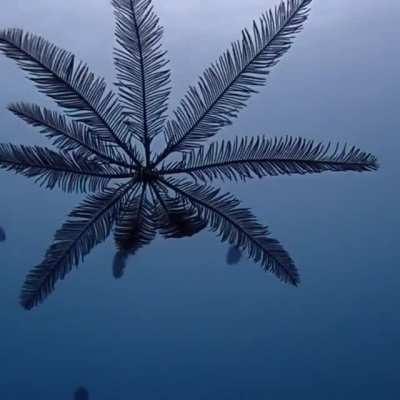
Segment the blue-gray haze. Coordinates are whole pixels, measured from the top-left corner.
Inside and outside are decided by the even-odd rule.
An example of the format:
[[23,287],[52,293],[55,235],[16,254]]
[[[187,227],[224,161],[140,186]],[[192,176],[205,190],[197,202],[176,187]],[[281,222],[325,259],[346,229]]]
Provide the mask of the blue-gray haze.
[[[6,231],[8,240],[0,244],[0,361],[0,398],[6,400],[68,400],[79,385],[87,386],[94,400],[121,399],[332,399],[394,400],[400,398],[398,379],[400,351],[400,280],[399,259],[400,193],[399,32],[400,3],[396,0],[314,0],[310,20],[292,48],[270,76],[268,86],[255,96],[232,129],[225,129],[218,138],[238,134],[299,135],[315,139],[348,142],[377,155],[382,167],[377,173],[349,173],[271,178],[227,187],[242,198],[292,254],[301,270],[303,283],[298,289],[284,285],[249,261],[228,267],[225,262],[227,248],[210,233],[203,233],[192,239],[172,241],[158,240],[131,260],[124,279],[117,281],[112,278],[113,241],[97,248],[42,306],[28,313],[18,306],[18,291],[28,270],[40,261],[56,230],[81,196],[45,191],[23,177],[1,172],[0,224]],[[271,0],[154,0],[166,30],[165,39],[173,72],[173,105],[206,66],[261,12],[275,3]],[[0,26],[15,26],[34,31],[77,53],[110,81],[114,79],[112,67],[113,25],[112,10],[108,0],[1,0]],[[0,58],[0,142],[43,143],[43,138],[4,109],[11,100],[44,101],[11,61]]]

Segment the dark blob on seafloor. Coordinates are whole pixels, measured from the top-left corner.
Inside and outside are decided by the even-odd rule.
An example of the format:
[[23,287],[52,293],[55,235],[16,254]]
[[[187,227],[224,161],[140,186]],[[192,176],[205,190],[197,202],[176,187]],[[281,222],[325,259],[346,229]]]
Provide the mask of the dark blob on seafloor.
[[74,396],[74,400],[89,400],[89,393],[87,389],[83,387],[79,387],[75,392]]
[[4,230],[0,225],[0,242],[4,242],[6,239],[6,235]]
[[242,252],[235,246],[231,246],[228,251],[226,259],[227,264],[230,265],[235,265],[239,263],[242,257]]

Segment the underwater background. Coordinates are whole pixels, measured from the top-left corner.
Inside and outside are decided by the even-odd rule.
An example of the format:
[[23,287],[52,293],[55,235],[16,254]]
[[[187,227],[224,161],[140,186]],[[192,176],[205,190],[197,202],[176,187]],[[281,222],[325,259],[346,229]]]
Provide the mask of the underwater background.
[[[300,269],[303,284],[298,288],[289,287],[244,258],[239,265],[228,266],[225,261],[227,250],[212,233],[202,233],[191,239],[166,241],[161,238],[131,259],[123,280],[112,278],[113,240],[95,249],[83,264],[63,282],[44,304],[29,313],[18,306],[19,291],[27,271],[40,262],[56,230],[81,196],[45,191],[23,177],[0,171],[0,224],[8,237],[0,245],[0,398],[7,400],[69,400],[77,386],[84,385],[94,400],[121,399],[332,399],[400,399],[398,380],[400,349],[400,273],[398,255],[400,244],[400,197],[399,28],[400,3],[394,0],[372,1],[314,0],[309,21],[287,55],[273,71],[267,86],[253,99],[232,128],[223,129],[218,139],[235,135],[291,135],[354,144],[378,157],[381,167],[377,173],[349,173],[267,178],[242,185],[223,185],[243,200],[290,252]],[[166,29],[164,42],[171,61],[174,89],[171,107],[175,105],[190,83],[240,34],[240,30],[276,2],[269,0],[228,1],[194,0],[157,0],[153,1]],[[36,0],[1,0],[0,27],[20,27],[40,34],[89,62],[95,71],[114,81],[112,60],[113,32],[112,8],[108,0]],[[0,142],[44,144],[41,136],[6,111],[7,104],[16,100],[45,102],[14,64],[2,57],[0,61]]]

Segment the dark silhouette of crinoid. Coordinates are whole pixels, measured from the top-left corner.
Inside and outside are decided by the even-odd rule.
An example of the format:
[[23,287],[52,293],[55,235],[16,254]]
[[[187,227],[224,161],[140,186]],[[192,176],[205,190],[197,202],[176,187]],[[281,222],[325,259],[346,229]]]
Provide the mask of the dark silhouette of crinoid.
[[89,393],[87,389],[83,387],[80,387],[75,391],[74,396],[74,400],[89,400]]
[[[170,93],[170,74],[165,53],[161,45],[163,31],[150,0],[113,0],[116,22],[116,46],[114,58],[117,75],[117,94],[107,88],[105,80],[96,77],[85,63],[79,61],[70,53],[37,36],[18,29],[0,31],[0,50],[8,57],[15,60],[41,92],[53,99],[63,113],[24,102],[12,104],[8,109],[49,138],[56,149],[0,144],[0,167],[32,178],[50,189],[58,187],[68,192],[93,192],[82,204],[71,212],[69,219],[58,232],[42,263],[34,268],[27,278],[22,290],[21,303],[28,310],[44,300],[63,277],[89,253],[94,246],[105,240],[113,229],[119,254],[115,271],[117,277],[123,272],[125,258],[153,240],[157,231],[166,238],[190,237],[207,226],[219,235],[221,240],[239,248],[265,269],[272,272],[283,281],[295,285],[299,284],[299,275],[293,261],[277,240],[271,238],[266,227],[258,222],[249,210],[241,207],[238,199],[209,185],[216,180],[242,181],[268,176],[350,171],[371,171],[377,168],[376,158],[353,147],[325,145],[301,138],[240,137],[205,145],[206,140],[212,138],[223,128],[231,124],[253,93],[266,82],[270,71],[290,47],[295,34],[301,30],[307,18],[311,0],[288,0],[262,16],[250,30],[243,30],[241,38],[203,73],[197,85],[191,87],[175,111],[167,119],[167,105]],[[160,135],[165,138],[165,147],[159,152],[155,152],[153,140]]]
[[119,251],[115,254],[113,261],[113,275],[115,279],[119,279],[123,277],[127,264],[128,253]]
[[239,263],[242,257],[242,253],[238,247],[236,246],[230,246],[230,247],[228,250],[226,257],[226,263],[229,265],[235,265]]
[[6,234],[4,229],[0,226],[0,242],[4,242],[6,239]]

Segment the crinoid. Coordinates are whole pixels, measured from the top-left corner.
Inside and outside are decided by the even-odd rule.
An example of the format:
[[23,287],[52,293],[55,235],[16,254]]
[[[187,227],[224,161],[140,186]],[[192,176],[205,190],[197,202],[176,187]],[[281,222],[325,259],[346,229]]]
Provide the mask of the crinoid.
[[[117,94],[107,89],[105,80],[96,77],[85,63],[78,61],[71,53],[59,48],[40,37],[14,28],[0,32],[0,49],[8,57],[15,60],[42,93],[50,97],[62,109],[61,113],[28,103],[11,104],[9,109],[50,139],[55,149],[0,144],[0,167],[33,178],[48,189],[58,187],[68,192],[93,192],[70,215],[67,221],[58,232],[42,263],[34,268],[25,281],[21,297],[23,307],[30,309],[44,300],[53,290],[57,281],[62,278],[90,252],[93,247],[106,239],[114,228],[115,240],[122,260],[153,240],[157,231],[166,238],[179,238],[193,235],[206,227],[217,233],[222,241],[227,241],[286,283],[299,284],[299,275],[292,259],[277,241],[271,238],[266,227],[258,223],[250,211],[240,206],[240,200],[209,185],[212,181],[220,179],[239,181],[268,176],[316,173],[328,171],[371,171],[377,168],[376,158],[358,149],[325,145],[301,138],[240,137],[205,146],[205,142],[233,121],[257,88],[265,84],[270,71],[289,48],[296,33],[300,31],[307,17],[311,0],[288,0],[262,16],[250,30],[243,30],[241,38],[203,73],[197,85],[191,86],[175,112],[167,117],[167,104],[170,93],[170,76],[165,53],[161,46],[163,31],[150,0],[113,0],[116,22],[116,46],[114,58],[117,75]],[[156,154],[153,141],[159,134],[165,138],[165,146]]]
[[4,229],[0,226],[0,242],[4,242],[6,239],[6,234]]
[[75,391],[74,396],[74,400],[89,400],[89,394],[88,390],[84,387],[80,387]]

